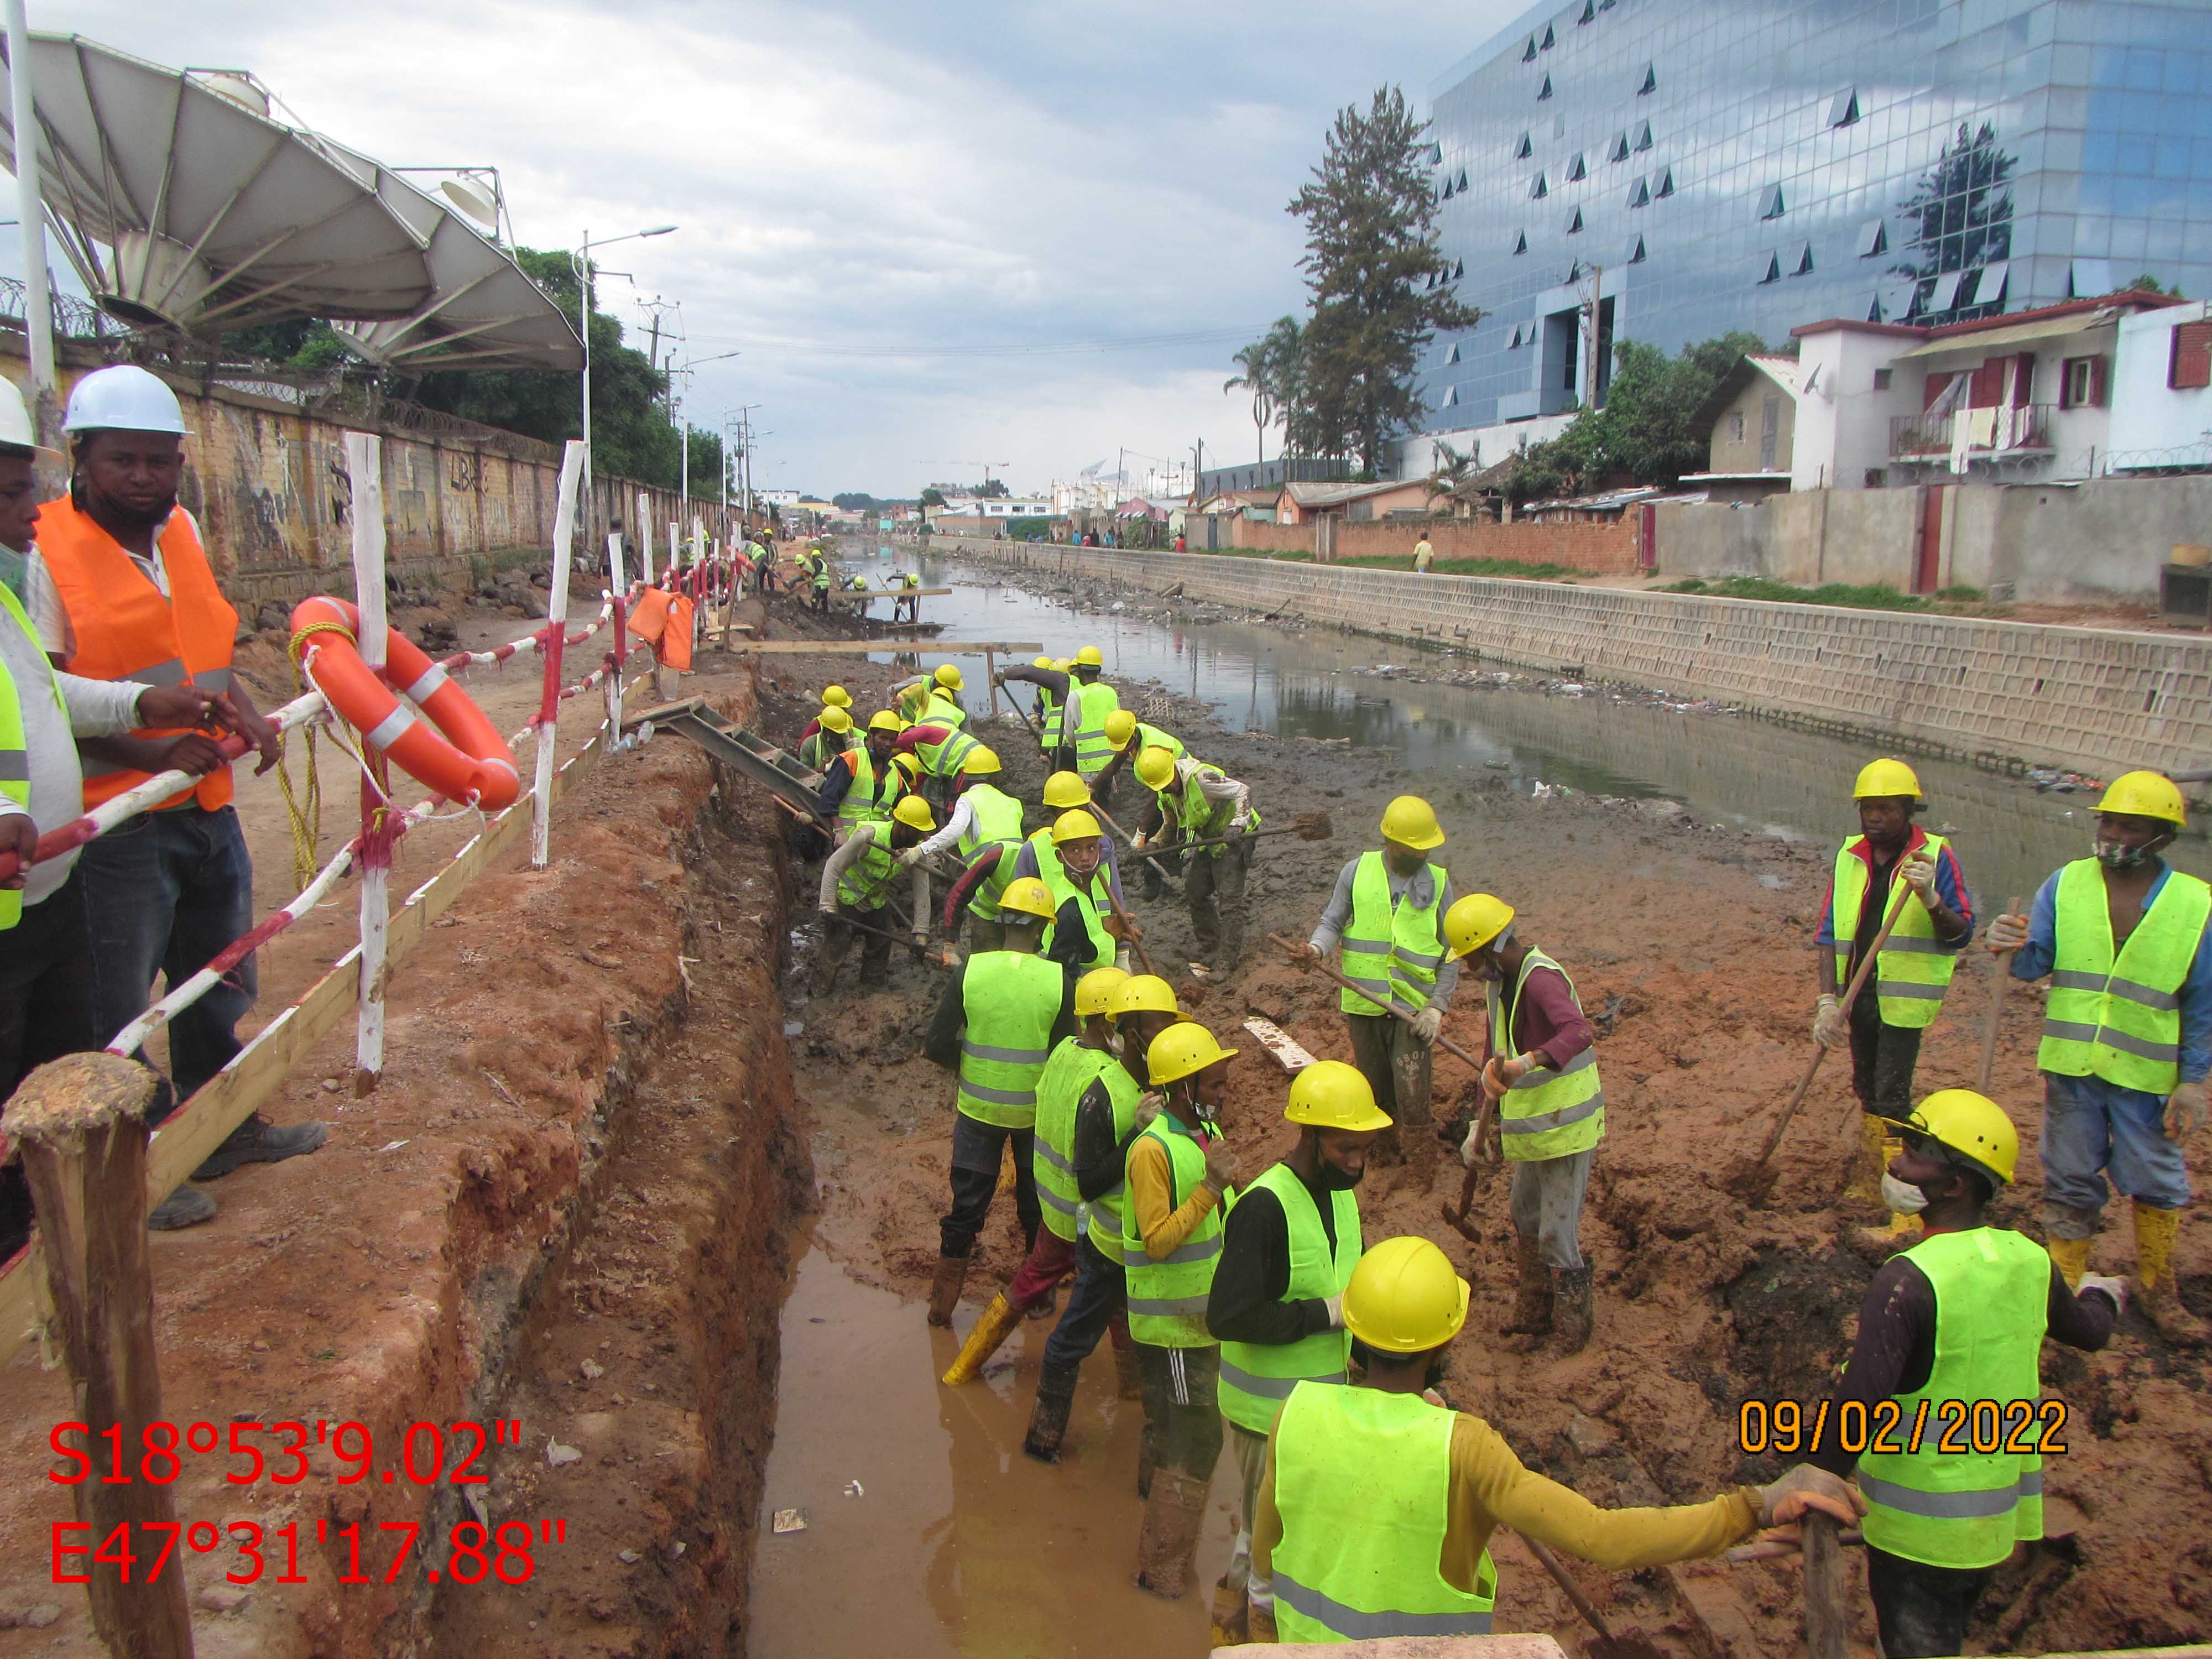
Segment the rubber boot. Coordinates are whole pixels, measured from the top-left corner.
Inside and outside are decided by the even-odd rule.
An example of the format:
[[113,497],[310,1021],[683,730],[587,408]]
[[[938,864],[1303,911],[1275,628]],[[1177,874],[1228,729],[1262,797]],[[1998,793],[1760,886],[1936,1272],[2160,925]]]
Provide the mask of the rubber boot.
[[1845,1237],[1847,1246],[1863,1259],[1879,1263],[1919,1242],[1923,1225],[1918,1215],[1892,1212],[1885,1225],[1852,1230]]
[[1554,1340],[1558,1352],[1569,1356],[1582,1352],[1591,1336],[1593,1316],[1593,1269],[1587,1265],[1553,1270]]
[[1863,1114],[1861,1123],[1861,1142],[1851,1179],[1843,1195],[1848,1204],[1870,1207],[1881,1207],[1881,1179],[1890,1158],[1902,1143],[1893,1143],[1888,1137],[1887,1127],[1880,1118]]
[[1210,1646],[1215,1649],[1242,1644],[1250,1640],[1247,1597],[1243,1589],[1231,1589],[1225,1576],[1214,1585],[1210,1612],[1212,1627]]
[[2159,1208],[2138,1202],[2134,1205],[2136,1274],[2142,1311],[2166,1340],[2181,1346],[2203,1346],[2212,1335],[2205,1323],[2181,1304],[2173,1256],[2180,1216],[2178,1210]]
[[952,1313],[958,1304],[969,1264],[969,1257],[940,1255],[932,1287],[927,1322],[933,1326],[950,1328]]
[[1118,1346],[1112,1349],[1116,1374],[1117,1399],[1126,1401],[1142,1401],[1143,1394],[1141,1378],[1138,1369],[1133,1346]]
[[945,1385],[957,1386],[973,1379],[998,1349],[1021,1316],[1002,1291],[994,1297],[975,1324],[955,1360],[940,1379]]
[[1550,1334],[1553,1328],[1554,1291],[1552,1279],[1535,1240],[1517,1239],[1517,1279],[1515,1305],[1511,1317],[1502,1328],[1504,1334],[1540,1337]]
[[1140,1499],[1149,1500],[1152,1490],[1157,1468],[1157,1449],[1149,1427],[1140,1438],[1136,1484],[1136,1492]]
[[1047,1365],[1041,1371],[1033,1413],[1023,1448],[1027,1455],[1047,1463],[1056,1462],[1071,1412],[1079,1372],[1074,1365]]
[[2046,1242],[2046,1249],[2053,1261],[2059,1268],[2069,1290],[2077,1290],[2087,1268],[2091,1240],[2051,1237]]
[[1161,1468],[1153,1472],[1140,1531],[1136,1587],[1168,1600],[1179,1598],[1188,1588],[1186,1553],[1182,1540],[1184,1510],[1180,1488],[1184,1478],[1179,1470]]

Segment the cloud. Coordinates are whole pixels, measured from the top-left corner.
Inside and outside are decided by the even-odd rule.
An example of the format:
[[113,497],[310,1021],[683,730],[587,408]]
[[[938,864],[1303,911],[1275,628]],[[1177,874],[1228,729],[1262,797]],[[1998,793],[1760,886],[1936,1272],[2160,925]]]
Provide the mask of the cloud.
[[606,250],[603,302],[634,320],[637,298],[678,300],[691,357],[742,351],[696,372],[686,404],[699,425],[754,403],[764,467],[787,486],[908,494],[988,455],[1031,489],[1118,447],[1186,455],[1197,438],[1241,459],[1254,447],[1247,404],[1219,390],[1241,335],[1124,350],[1036,349],[1251,329],[1301,305],[1298,225],[1281,210],[1317,156],[1330,115],[1390,81],[1419,99],[1429,76],[1513,15],[1496,0],[1344,9],[1300,0],[1261,9],[1134,0],[1110,8],[995,1],[945,8],[862,0],[838,4],[394,0],[373,15],[259,0],[149,9],[136,0],[84,0],[41,8],[35,19],[160,62],[252,69],[308,124],[392,165],[497,163],[523,241],[551,247],[673,220],[678,234]]

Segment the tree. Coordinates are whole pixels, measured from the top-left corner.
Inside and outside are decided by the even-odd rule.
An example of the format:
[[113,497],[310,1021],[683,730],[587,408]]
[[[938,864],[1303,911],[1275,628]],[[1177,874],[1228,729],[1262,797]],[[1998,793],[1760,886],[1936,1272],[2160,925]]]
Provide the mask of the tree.
[[1415,119],[1398,88],[1378,88],[1364,116],[1354,106],[1340,110],[1325,141],[1324,159],[1285,210],[1305,221],[1308,252],[1301,262],[1314,306],[1303,350],[1304,387],[1315,434],[1324,447],[1356,453],[1364,472],[1376,471],[1385,441],[1416,423],[1425,407],[1410,383],[1419,354],[1437,330],[1470,329],[1484,313],[1459,301],[1449,286],[1453,272],[1438,249],[1434,227],[1437,198],[1426,169],[1426,124]]
[[[1929,306],[1936,277],[1952,272],[1971,273],[2008,258],[2013,198],[2006,183],[2018,163],[2000,149],[1993,125],[1985,123],[1974,133],[1964,123],[1899,211],[1915,228],[1905,246],[1919,256],[1893,267],[1894,274],[1920,280],[1922,306]],[[1941,313],[1952,320],[1969,320],[2002,310],[2001,301],[1981,306],[1972,303],[1976,284],[1961,280],[1953,305]]]
[[933,485],[923,489],[918,498],[918,504],[924,507],[943,507],[945,504],[945,500],[940,490]]
[[1437,441],[1437,462],[1426,481],[1427,495],[1432,505],[1439,496],[1455,501],[1459,499],[1459,493],[1480,467],[1480,442],[1466,452],[1459,451],[1445,441]]
[[2158,276],[2148,271],[2138,275],[2123,286],[2124,289],[2139,291],[2154,295],[2161,294],[2178,299],[2184,297],[2177,284],[2171,287],[2163,287]]
[[980,499],[1006,499],[1012,492],[1002,479],[987,478],[982,484],[968,492]]
[[1583,411],[1553,441],[1529,446],[1517,455],[1505,489],[1516,501],[1583,493],[1624,477],[1638,484],[1672,484],[1684,473],[1701,470],[1708,459],[1711,432],[1698,424],[1697,415],[1713,389],[1745,355],[1767,352],[1759,336],[1739,331],[1686,346],[1671,361],[1660,349],[1642,342],[1623,341],[1615,348],[1615,368],[1603,409]]
[[1272,423],[1275,414],[1273,382],[1270,371],[1267,339],[1264,337],[1239,349],[1233,357],[1244,372],[1224,381],[1224,393],[1242,389],[1249,392],[1258,445],[1258,460],[1264,465],[1264,437],[1267,426]]

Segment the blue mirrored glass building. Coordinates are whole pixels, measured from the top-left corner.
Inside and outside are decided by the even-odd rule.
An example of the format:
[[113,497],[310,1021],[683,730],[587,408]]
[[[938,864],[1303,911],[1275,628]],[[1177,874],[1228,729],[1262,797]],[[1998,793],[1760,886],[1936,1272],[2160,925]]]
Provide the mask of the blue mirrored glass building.
[[2212,0],[1574,0],[1532,10],[1443,76],[1431,94],[1442,244],[1462,299],[1489,313],[1476,329],[1435,341],[1419,374],[1429,433],[1460,432],[1573,409],[1594,371],[1602,392],[1615,339],[1644,340],[1668,350],[1738,328],[1780,343],[1795,325],[1829,317],[1942,324],[2107,292],[2147,272],[2197,298],[2212,292]]

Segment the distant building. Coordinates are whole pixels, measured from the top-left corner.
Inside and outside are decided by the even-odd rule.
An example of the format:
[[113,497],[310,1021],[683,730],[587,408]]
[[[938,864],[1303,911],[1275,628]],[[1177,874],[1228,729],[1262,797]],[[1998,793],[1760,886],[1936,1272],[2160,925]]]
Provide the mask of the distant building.
[[1290,483],[1282,486],[1276,500],[1276,521],[1286,525],[1306,523],[1320,518],[1336,517],[1349,522],[1362,522],[1386,517],[1428,517],[1431,501],[1425,479],[1358,483]]
[[1703,485],[1711,501],[1753,501],[1790,490],[1799,364],[1794,357],[1746,355],[1717,386],[1692,421],[1711,433],[1708,471],[1683,477],[1683,486]]

